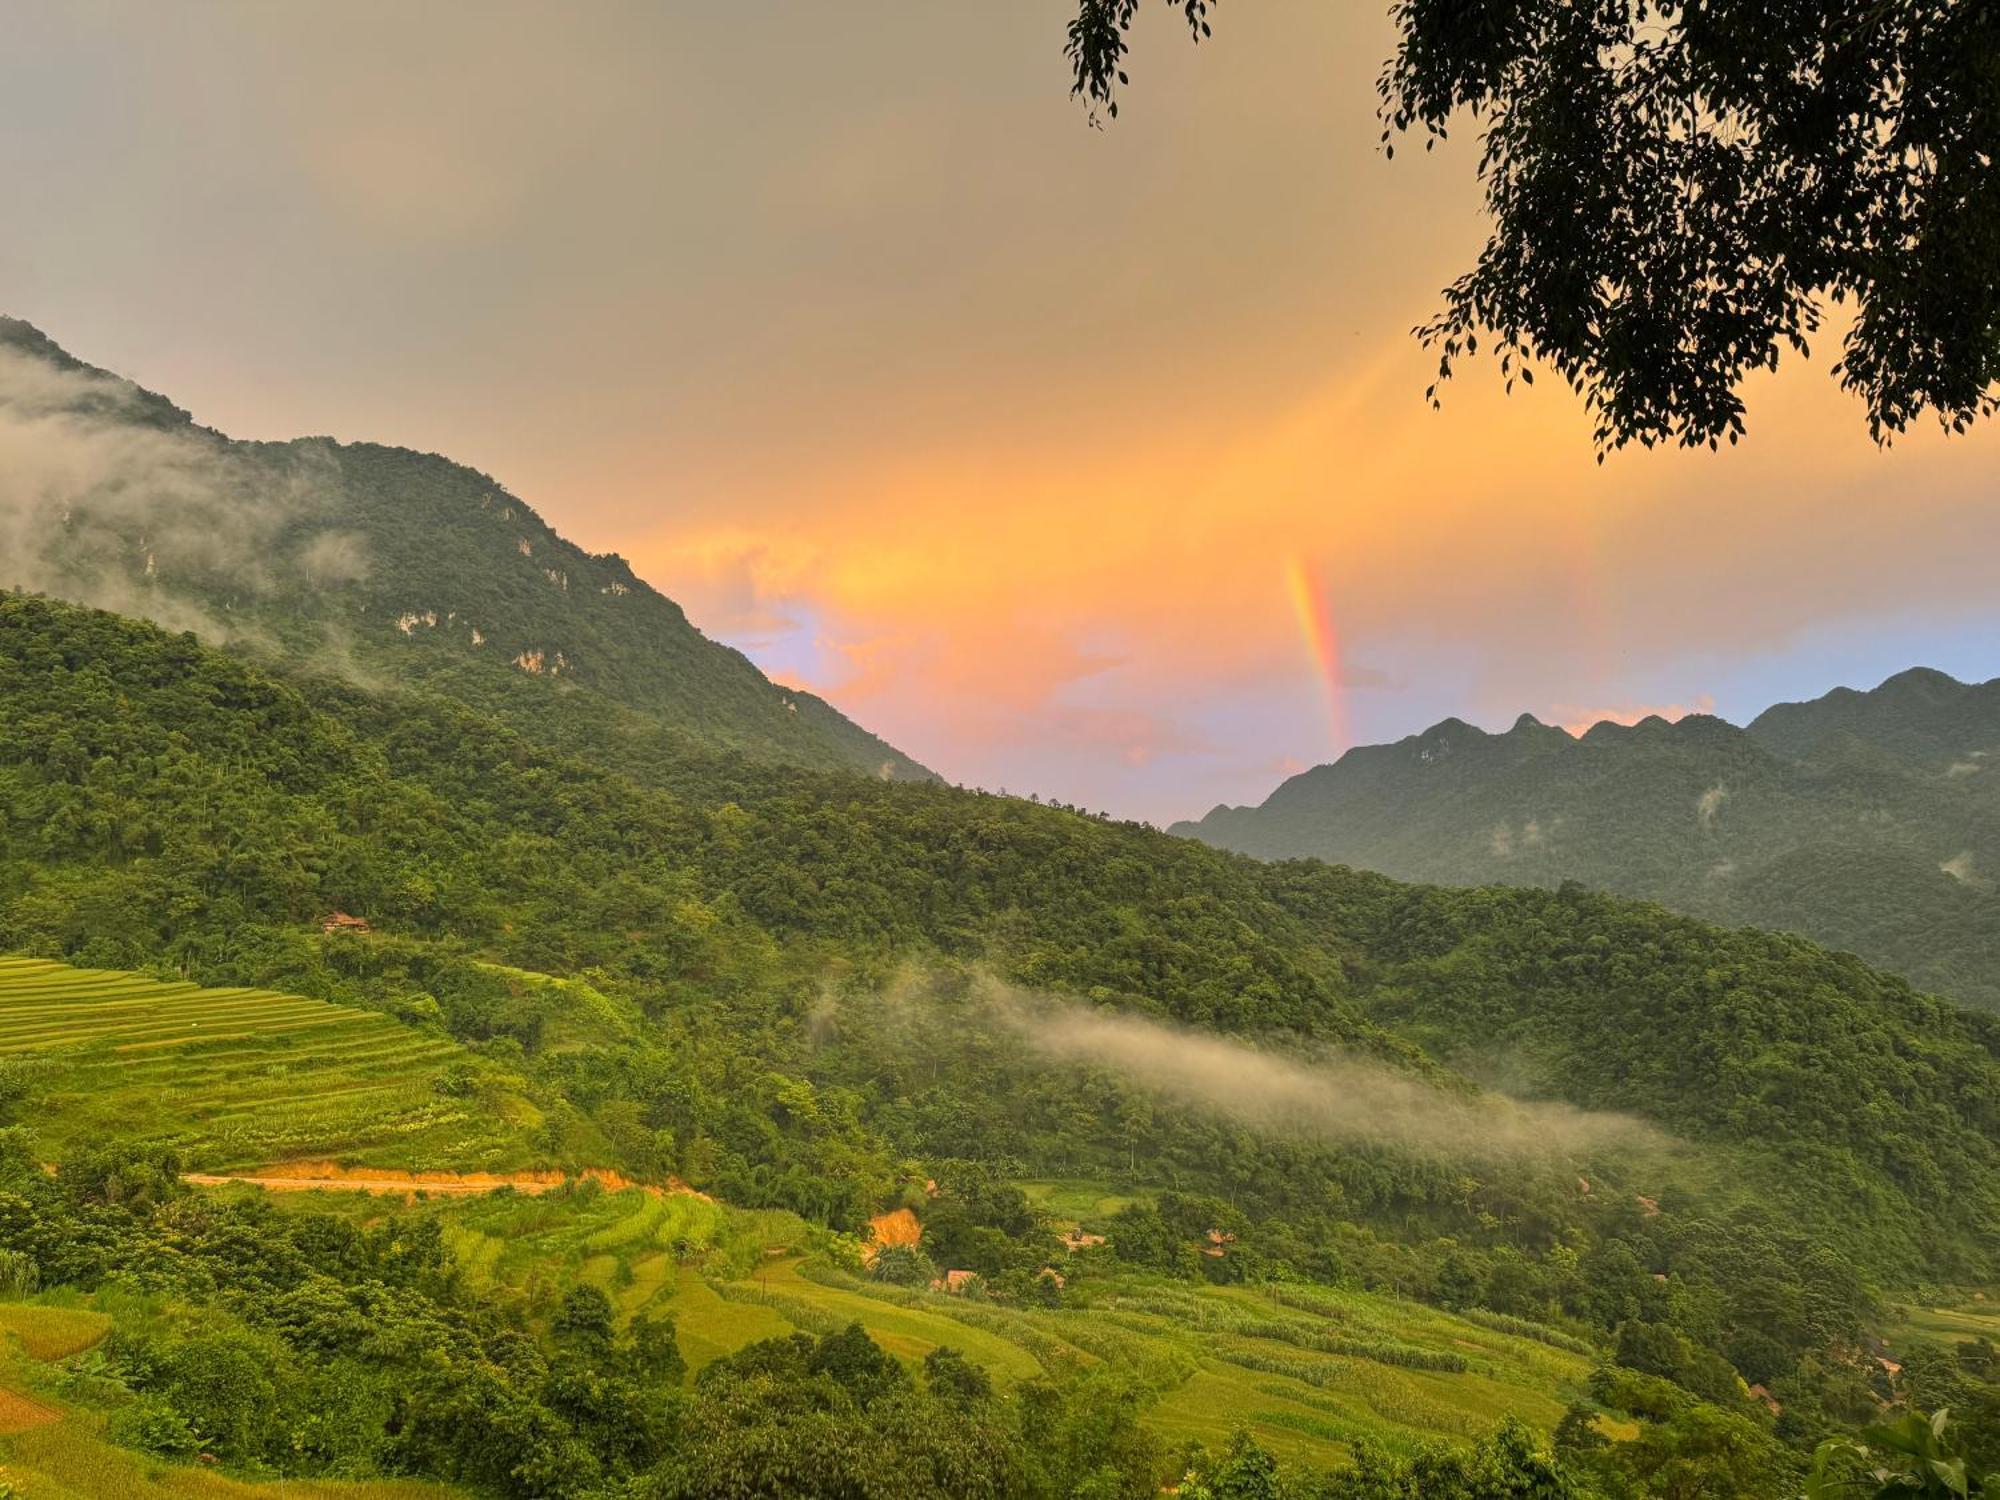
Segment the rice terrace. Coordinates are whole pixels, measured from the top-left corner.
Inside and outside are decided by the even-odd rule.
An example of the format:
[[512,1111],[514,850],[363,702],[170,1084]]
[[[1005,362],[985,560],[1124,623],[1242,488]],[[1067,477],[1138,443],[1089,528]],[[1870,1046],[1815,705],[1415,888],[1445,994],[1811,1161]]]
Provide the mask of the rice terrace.
[[[198,986],[16,957],[0,960],[0,1064],[28,1070],[38,1150],[57,1162],[111,1131],[148,1134],[201,1165],[187,1180],[233,1196],[277,1193],[272,1208],[306,1205],[367,1224],[386,1193],[437,1221],[469,1285],[545,1315],[567,1284],[603,1289],[622,1325],[637,1315],[672,1315],[691,1372],[756,1340],[799,1331],[822,1335],[858,1321],[883,1348],[913,1368],[940,1346],[961,1350],[1003,1390],[1040,1376],[1115,1368],[1151,1393],[1149,1421],[1166,1434],[1218,1441],[1245,1425],[1277,1452],[1330,1460],[1361,1434],[1401,1450],[1427,1437],[1466,1440],[1511,1410],[1552,1424],[1589,1367],[1562,1334],[1499,1330],[1381,1297],[1244,1289],[1186,1292],[1105,1279],[1069,1308],[1020,1309],[866,1279],[872,1245],[816,1228],[792,1213],[737,1210],[677,1186],[636,1185],[606,1170],[535,1167],[521,1136],[479,1127],[440,1082],[473,1065],[466,1049],[371,1012],[269,991]],[[90,1311],[0,1304],[0,1317],[38,1361],[61,1361],[95,1340],[109,1321]],[[1102,1209],[1133,1200],[1074,1190],[1062,1202],[1080,1244],[1101,1246]],[[871,1241],[913,1245],[919,1222],[906,1208],[871,1225]],[[21,1431],[57,1420],[61,1406],[17,1393]],[[489,1092],[511,1080],[481,1075]]]
[[13,1070],[36,1100],[36,1133],[42,1149],[54,1156],[109,1138],[139,1136],[183,1149],[191,1166],[243,1169],[301,1157],[338,1154],[387,1166],[443,1158],[468,1166],[515,1165],[504,1138],[468,1100],[489,1075],[448,1039],[413,1030],[380,1013],[267,991],[164,982],[130,973],[72,968],[34,959],[0,958],[0,1067]]

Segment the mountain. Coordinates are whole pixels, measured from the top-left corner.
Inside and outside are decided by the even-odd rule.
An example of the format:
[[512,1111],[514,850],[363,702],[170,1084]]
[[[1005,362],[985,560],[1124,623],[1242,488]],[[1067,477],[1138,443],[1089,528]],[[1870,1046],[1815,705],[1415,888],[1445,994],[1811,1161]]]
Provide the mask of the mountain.
[[[2000,1022],[1792,933],[1725,927],[1557,879],[1455,890],[1312,861],[1263,862],[1142,826],[950,787],[702,636],[617,560],[578,552],[493,481],[438,458],[364,445],[234,442],[12,323],[0,361],[0,554],[25,592],[0,592],[0,954],[0,1186],[0,1464],[33,1494],[165,1493],[186,1463],[260,1479],[559,1500],[608,1496],[1293,1494],[1794,1495],[1813,1447],[1899,1402],[1945,1407],[1981,1468],[2000,1458],[1991,1348],[1922,1341],[1903,1298],[1970,1307],[2000,1273]],[[1942,889],[1983,900],[1985,775],[1875,740],[1852,713],[1795,755],[1712,719],[1565,736],[1527,719],[1498,737],[1459,723],[1325,767],[1352,825],[1397,837],[1394,799],[1441,787],[1466,826],[1437,856],[1540,859],[1578,827],[1657,879],[1742,858],[1767,889],[1814,907],[1896,891],[1950,828],[1966,853]],[[1984,907],[1924,935],[1962,960]],[[1629,803],[1683,809],[1656,837],[1618,822]],[[262,1186],[367,1184],[382,1193],[264,1195]]]
[[1868,693],[1838,687],[1817,700],[1771,706],[1750,723],[1748,731],[1780,754],[1804,759],[1843,735],[1944,773],[1968,777],[1985,768],[1980,762],[2000,756],[2000,678],[1981,684],[1965,684],[1935,669],[1915,668],[1896,675]]
[[1409,879],[1445,883],[1559,886],[1567,880],[1661,903],[1718,922],[1797,931],[1971,1003],[2000,1007],[2000,787],[2000,681],[1969,687],[1936,672],[1909,672],[1866,694],[1843,689],[1813,703],[1774,707],[1744,730],[1707,715],[1594,726],[1578,739],[1524,715],[1506,732],[1493,735],[1454,718],[1392,745],[1360,747],[1286,781],[1259,807],[1220,807],[1171,831],[1265,859],[1313,857]]
[[771,683],[742,653],[707,638],[615,554],[589,554],[561,537],[527,504],[489,476],[431,453],[316,437],[281,443],[237,442],[200,425],[168,399],[75,359],[30,324],[0,317],[0,587],[26,587],[152,619],[263,659],[368,683],[420,686],[478,704],[536,740],[632,767],[700,748],[887,777],[928,777],[930,773],[811,694]]
[[[1265,864],[1162,833],[1015,799],[702,753],[632,775],[537,745],[490,713],[443,694],[272,667],[115,614],[0,595],[0,950],[226,988],[175,1001],[224,1024],[174,1054],[96,1044],[130,978],[41,978],[1,1026],[0,1124],[34,1128],[53,1089],[66,1117],[106,1122],[85,1150],[0,1130],[0,1272],[124,1319],[100,1362],[60,1389],[108,1405],[112,1440],[288,1475],[402,1473],[514,1496],[710,1492],[722,1464],[744,1495],[799,1492],[798,1464],[947,1465],[937,1442],[984,1441],[970,1468],[907,1489],[827,1480],[819,1492],[944,1494],[1042,1460],[1065,1467],[988,1494],[1157,1493],[1184,1438],[1245,1425],[1292,1457],[1487,1435],[1502,1411],[1551,1428],[1567,1404],[1646,1436],[1589,1462],[1620,1470],[1602,1494],[1654,1494],[1638,1477],[1695,1438],[1766,1475],[1707,1482],[1704,1493],[1787,1494],[1818,1436],[1873,1414],[1878,1287],[1987,1282],[2000,1268],[2000,1025],[1795,936],[1728,929],[1579,888],[1445,890],[1310,862]],[[296,1082],[300,1150],[347,1136],[372,1164],[433,1174],[528,1160],[694,1187],[725,1204],[702,1228],[642,1197],[602,1206],[591,1185],[474,1216],[428,1205],[266,1209],[175,1190],[179,1143],[212,1164],[249,1162],[282,1117],[251,1112]],[[258,994],[285,1026],[317,1029],[316,1001],[383,1012],[418,1048],[361,1030],[289,1065]],[[680,1369],[674,1338],[613,1317],[642,1304],[677,1317],[702,1379],[665,1394],[634,1372]],[[930,1405],[887,1392],[898,1378],[868,1330],[910,1359],[957,1339],[962,1364],[924,1362]],[[868,1268],[852,1239],[907,1211],[922,1253]],[[977,1272],[977,1294],[928,1290],[924,1267]],[[1530,725],[1502,757],[1570,753]],[[1789,1426],[1744,1394],[1745,1378],[1776,1389]],[[1482,753],[1458,727],[1431,754]],[[153,1092],[184,1102],[148,1126]],[[1437,1310],[1509,1335],[1497,1346]]]

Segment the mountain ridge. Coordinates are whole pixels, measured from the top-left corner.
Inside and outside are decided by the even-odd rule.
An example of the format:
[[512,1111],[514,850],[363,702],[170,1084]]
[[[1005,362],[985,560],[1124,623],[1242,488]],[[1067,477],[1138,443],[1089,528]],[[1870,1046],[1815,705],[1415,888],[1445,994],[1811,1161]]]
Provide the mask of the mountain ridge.
[[742,652],[707,637],[616,553],[594,554],[568,541],[533,507],[484,471],[431,452],[323,437],[241,442],[202,425],[168,398],[76,358],[32,324],[0,317],[0,435],[21,458],[11,482],[0,476],[0,538],[8,541],[0,582],[156,620],[257,655],[373,683],[400,682],[446,692],[496,712],[540,741],[637,765],[707,748],[879,776],[925,779],[934,774],[810,693],[773,684]]
[[1317,857],[1407,879],[1452,884],[1560,885],[1568,880],[1663,903],[1709,920],[1799,931],[1975,1004],[2000,1005],[2000,906],[1988,877],[2000,868],[2000,784],[1986,765],[2000,750],[2000,681],[1970,685],[1928,669],[1912,669],[1864,693],[1846,688],[1807,704],[1775,706],[1744,727],[1708,714],[1622,725],[1603,720],[1575,738],[1523,714],[1508,731],[1490,732],[1453,717],[1388,745],[1363,746],[1284,781],[1260,805],[1219,807],[1168,831],[1266,859]]

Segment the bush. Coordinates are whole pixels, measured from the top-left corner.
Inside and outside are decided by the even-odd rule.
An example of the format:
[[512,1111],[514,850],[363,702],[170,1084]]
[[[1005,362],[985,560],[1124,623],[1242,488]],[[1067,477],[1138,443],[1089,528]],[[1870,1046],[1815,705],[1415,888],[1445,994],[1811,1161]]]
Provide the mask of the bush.
[[115,1442],[169,1458],[190,1458],[200,1451],[201,1444],[191,1425],[170,1402],[156,1396],[143,1396],[114,1412],[107,1425],[107,1434]]

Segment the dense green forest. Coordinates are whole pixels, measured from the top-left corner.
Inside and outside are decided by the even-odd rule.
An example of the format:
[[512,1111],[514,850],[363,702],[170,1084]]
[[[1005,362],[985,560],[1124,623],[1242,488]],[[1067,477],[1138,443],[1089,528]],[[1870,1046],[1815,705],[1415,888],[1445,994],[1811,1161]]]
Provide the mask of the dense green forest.
[[[125,618],[16,594],[0,604],[0,949],[356,1002],[438,1031],[528,1078],[546,1103],[533,1147],[547,1164],[681,1176],[737,1206],[788,1209],[831,1231],[858,1231],[881,1209],[919,1204],[931,1261],[978,1272],[1002,1296],[1029,1297],[1054,1238],[1012,1182],[1084,1178],[1149,1190],[1102,1223],[1116,1265],[1160,1278],[1353,1285],[1564,1329],[1607,1352],[1602,1409],[1633,1412],[1668,1444],[1691,1422],[1734,1421],[1771,1475],[1793,1475],[1802,1449],[1871,1411],[1869,1342],[1889,1290],[1993,1278],[2000,1025],[1795,937],[1729,930],[1580,889],[1443,891],[1312,863],[1263,864],[1143,828],[1004,797],[707,756],[648,761],[642,781],[543,748],[477,709],[425,691],[367,692],[342,676],[277,679],[243,660]],[[1584,1130],[1533,1152],[1401,1139],[1395,1130],[1262,1130],[1106,1057],[1050,1056],[1036,1037],[1075,1011],[1145,1017],[1313,1068],[1330,1051],[1375,1070],[1388,1116],[1407,1087],[1464,1105],[1482,1079],[1515,1095],[1641,1118],[1655,1136]],[[398,1447],[395,1464],[526,1493],[566,1492],[552,1481],[498,1477]],[[585,1487],[610,1472],[672,1473],[666,1449],[578,1460]],[[577,976],[603,1004],[581,1012],[570,989],[509,979],[524,972]],[[812,1382],[817,1355],[802,1347],[755,1380]],[[373,935],[322,934],[318,922],[335,908],[367,917]],[[1776,1422],[1742,1394],[1745,1379],[1778,1393]],[[745,1409],[775,1421],[786,1403],[760,1387]],[[25,1245],[47,1279],[89,1283],[35,1249]],[[1234,1236],[1222,1258],[1198,1253],[1209,1230]],[[1023,1442],[982,1428],[951,1442]]]
[[1898,675],[1867,694],[1842,689],[1809,703],[1774,706],[1744,730],[1707,716],[1595,726],[1579,739],[1526,716],[1497,736],[1454,719],[1393,745],[1362,747],[1286,781],[1259,807],[1221,807],[1172,831],[1266,859],[1313,857],[1419,881],[1559,887],[1565,880],[1662,903],[1712,921],[1794,931],[1906,976],[1919,987],[1992,1009],[2000,998],[2000,818],[2000,681],[1972,687],[1921,669]]

